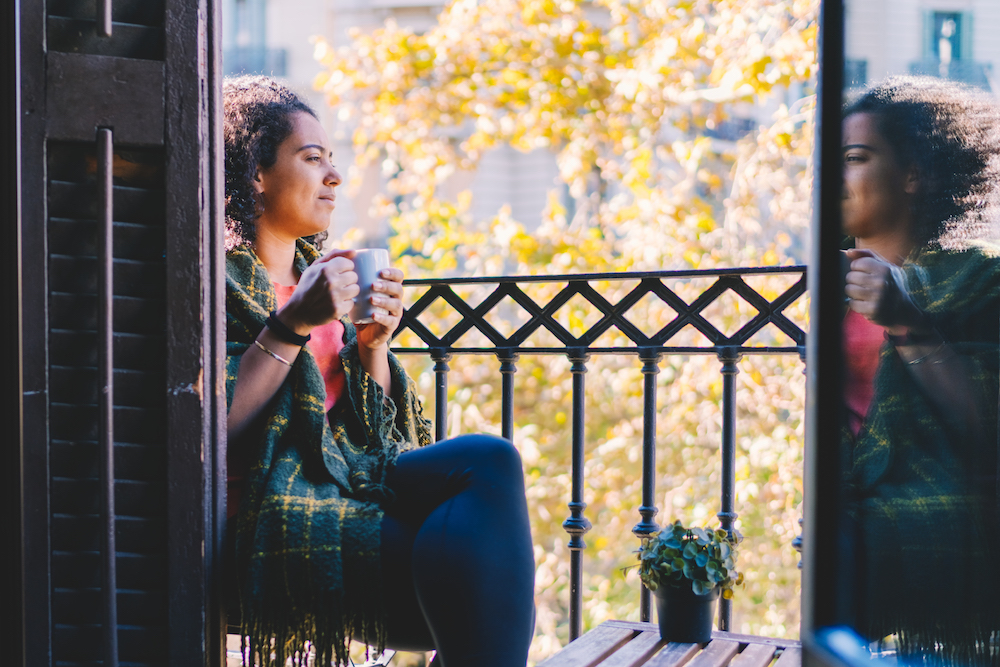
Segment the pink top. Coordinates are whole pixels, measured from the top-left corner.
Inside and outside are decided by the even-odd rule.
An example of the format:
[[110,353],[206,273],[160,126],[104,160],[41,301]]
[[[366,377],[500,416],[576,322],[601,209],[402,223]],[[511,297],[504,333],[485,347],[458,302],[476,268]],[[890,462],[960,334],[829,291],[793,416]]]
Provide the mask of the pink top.
[[[326,391],[325,409],[327,413],[343,395],[346,387],[346,379],[339,354],[343,347],[344,325],[339,321],[334,321],[328,324],[314,328],[311,333],[311,339],[307,346],[315,358],[324,380]],[[241,452],[229,451],[227,458],[228,465],[227,486],[227,518],[232,518],[237,512],[241,498],[247,470],[250,464],[245,454]],[[279,309],[283,306],[294,291],[295,286],[286,286],[272,283],[276,294]]]
[[[339,354],[343,347],[344,326],[341,322],[336,320],[328,324],[314,328],[311,333],[311,339],[307,346],[315,358],[325,382],[326,394],[325,411],[329,411],[343,394],[346,384],[346,379]],[[285,304],[294,291],[295,286],[286,286],[272,283],[275,290],[279,309]]]
[[880,349],[884,341],[884,329],[850,309],[844,321],[843,341],[846,370],[844,380],[844,392],[848,415],[848,424],[855,437],[859,433],[872,401],[874,392],[874,378],[879,362]]

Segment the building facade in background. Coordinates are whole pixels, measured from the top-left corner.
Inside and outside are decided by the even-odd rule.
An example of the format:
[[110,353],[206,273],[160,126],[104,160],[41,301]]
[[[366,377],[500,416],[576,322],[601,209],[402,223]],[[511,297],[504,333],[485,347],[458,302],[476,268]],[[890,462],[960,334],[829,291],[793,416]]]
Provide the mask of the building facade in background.
[[[388,232],[385,220],[377,219],[372,211],[375,195],[385,191],[386,178],[374,164],[362,173],[356,172],[349,128],[340,123],[320,92],[313,89],[313,81],[322,68],[313,56],[313,36],[324,36],[333,47],[349,46],[351,30],[372,31],[389,20],[420,33],[432,27],[445,4],[416,0],[223,0],[223,48],[226,74],[266,73],[284,77],[311,102],[334,141],[335,163],[348,178],[335,216],[333,235],[338,236],[352,226],[361,230],[364,244],[382,245]],[[1000,26],[1000,3],[995,0],[850,0],[846,1],[846,83],[857,89],[891,74],[920,74],[950,78],[993,91],[1000,90],[994,75],[994,62],[1000,62],[1000,40],[993,38]],[[505,146],[484,155],[476,172],[458,173],[449,181],[449,196],[469,188],[473,194],[471,215],[478,220],[492,218],[504,204],[510,207],[512,218],[531,228],[539,223],[550,190],[559,192],[568,210],[576,208],[559,176],[554,153],[544,148],[526,154]],[[725,134],[714,139],[729,142],[753,130],[759,124],[766,124],[779,103],[792,104],[802,93],[797,88],[780,99],[765,100],[757,106],[742,105],[742,117],[730,119]]]
[[1000,61],[1000,41],[996,37],[1000,22],[1000,4],[994,0],[924,0],[920,2],[909,0],[849,0],[845,5],[846,38],[845,50],[847,82],[853,87],[860,87],[894,74],[915,74],[945,77],[997,92],[1000,88],[996,82],[995,64]]

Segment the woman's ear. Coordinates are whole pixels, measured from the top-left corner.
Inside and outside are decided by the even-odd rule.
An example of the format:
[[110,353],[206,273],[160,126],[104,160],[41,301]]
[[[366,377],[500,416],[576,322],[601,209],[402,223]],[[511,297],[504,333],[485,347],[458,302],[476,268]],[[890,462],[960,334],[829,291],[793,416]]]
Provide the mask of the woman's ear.
[[263,194],[264,190],[264,185],[262,173],[261,169],[258,165],[258,168],[253,179],[253,186],[257,194]]

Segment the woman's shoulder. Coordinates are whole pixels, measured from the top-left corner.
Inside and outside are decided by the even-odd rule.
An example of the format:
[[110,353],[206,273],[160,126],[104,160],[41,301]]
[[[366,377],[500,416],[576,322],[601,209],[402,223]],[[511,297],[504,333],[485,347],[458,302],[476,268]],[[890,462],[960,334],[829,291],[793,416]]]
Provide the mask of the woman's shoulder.
[[989,275],[996,274],[1000,277],[1000,241],[972,240],[960,249],[945,249],[937,248],[924,250],[906,262],[904,269],[912,269],[928,273],[938,280],[946,280],[963,276],[982,276],[983,272]]
[[252,277],[256,271],[256,267],[262,265],[251,247],[247,244],[241,244],[227,250],[225,254],[226,270],[227,279],[236,281],[241,284],[246,284],[250,282]]
[[904,265],[907,290],[919,305],[928,312],[949,313],[953,316],[967,317],[988,308],[996,308],[1000,300],[1000,244],[976,240],[960,250],[937,249],[924,251]]
[[267,271],[250,246],[242,245],[226,251],[226,305],[227,313],[231,318],[235,316],[241,319],[249,318],[255,321],[276,308],[276,300],[271,282]]

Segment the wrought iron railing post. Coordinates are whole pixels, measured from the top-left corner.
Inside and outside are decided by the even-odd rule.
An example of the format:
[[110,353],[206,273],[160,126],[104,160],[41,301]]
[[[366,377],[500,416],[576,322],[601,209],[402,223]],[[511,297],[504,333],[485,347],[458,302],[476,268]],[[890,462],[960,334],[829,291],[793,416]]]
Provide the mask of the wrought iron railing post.
[[[799,560],[797,564],[798,569],[802,569],[803,563],[801,557],[802,557],[803,539],[802,534],[803,520],[800,516],[798,520],[799,532],[792,541],[792,546],[799,555]],[[799,346],[798,350],[800,358],[803,363],[803,375],[807,375],[807,369],[806,362],[807,352],[805,346]]]
[[583,513],[587,505],[583,500],[585,444],[585,375],[587,371],[586,363],[590,356],[583,350],[569,350],[569,357],[573,382],[573,395],[571,477],[572,478],[571,499],[569,503],[570,516],[563,522],[563,527],[570,536],[569,545],[571,561],[570,588],[570,642],[582,635],[582,589],[583,551],[586,545],[583,536],[592,526]]
[[[643,418],[642,467],[642,503],[639,509],[640,521],[633,527],[632,532],[641,539],[645,539],[660,529],[655,519],[658,509],[655,505],[656,459],[656,408],[658,364],[662,354],[658,349],[645,349],[640,351],[640,359],[643,364],[642,371],[644,378],[643,400],[644,404]],[[649,622],[651,617],[651,607],[650,592],[644,585],[640,585],[640,621]]]
[[500,370],[502,377],[502,413],[501,420],[502,436],[507,439],[513,441],[514,382],[514,375],[516,371],[516,365],[519,355],[505,350],[498,350],[497,355],[501,363]]
[[[735,488],[735,377],[739,370],[737,364],[742,355],[738,347],[721,347],[717,353],[722,365],[723,384],[722,433],[721,508],[718,517],[722,528],[732,535],[737,517],[734,506]],[[727,632],[731,625],[732,604],[730,600],[720,599],[718,628]]]
[[435,441],[444,440],[447,436],[448,377],[450,354],[444,350],[434,348],[431,352],[431,357],[434,362],[435,384]]

